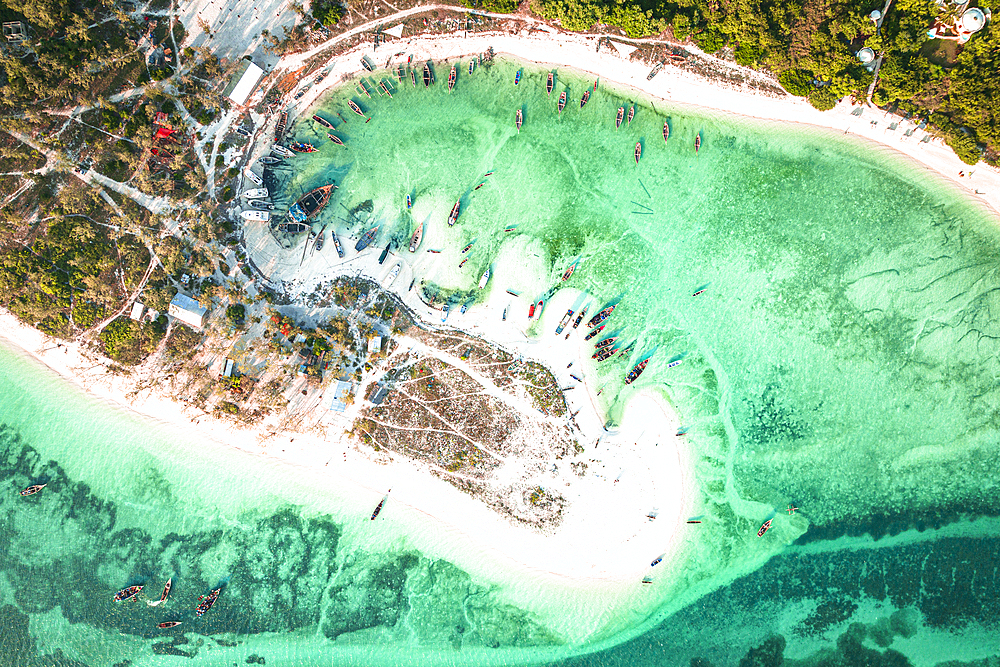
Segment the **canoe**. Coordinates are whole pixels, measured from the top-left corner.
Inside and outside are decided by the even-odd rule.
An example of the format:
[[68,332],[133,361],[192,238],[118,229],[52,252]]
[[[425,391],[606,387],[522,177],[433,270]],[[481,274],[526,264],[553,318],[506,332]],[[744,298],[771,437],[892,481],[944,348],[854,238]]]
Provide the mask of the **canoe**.
[[554,87],[554,73],[549,72],[546,85],[546,93],[550,96],[552,91]]
[[588,90],[589,91],[585,91],[581,99],[580,104],[580,108],[582,109],[589,100],[590,95],[590,91]]
[[663,136],[665,143],[668,140],[670,131],[669,129],[669,125],[668,121],[664,121],[663,132]]
[[453,89],[457,79],[457,68],[453,65],[450,72],[448,82],[448,89],[450,93]]
[[635,149],[635,154],[634,152],[636,164],[638,164],[640,160],[641,156],[642,149],[641,144],[640,142],[637,142]]
[[422,238],[423,230],[423,222],[417,228],[411,238],[409,246],[409,251],[412,253],[416,252]]
[[431,80],[431,76],[429,64],[425,64],[423,72],[423,80],[425,87],[429,87]]
[[627,122],[630,126],[631,121],[634,117],[635,113],[635,105],[632,105],[629,110],[628,116],[627,118]]
[[329,140],[336,144],[341,146],[345,145],[343,141],[338,137],[332,133],[328,133],[328,136]]
[[615,123],[616,123],[616,129],[620,128],[623,120],[625,111],[624,107],[619,107]]
[[564,90],[560,95],[559,100],[557,106],[558,113],[560,113],[560,115],[566,104],[567,98],[567,94]]
[[416,84],[415,71],[411,69],[410,72],[411,83],[412,83],[415,88]]
[[514,82],[514,86],[518,85],[521,77],[522,71],[518,70],[515,75]]
[[515,124],[518,134],[521,126],[523,122],[523,114],[521,109],[517,109],[515,117]]
[[352,100],[348,100],[348,104],[351,109],[357,114],[364,117],[365,115],[361,108]]
[[701,139],[700,132],[696,135],[695,144],[695,150],[697,156],[701,143]]

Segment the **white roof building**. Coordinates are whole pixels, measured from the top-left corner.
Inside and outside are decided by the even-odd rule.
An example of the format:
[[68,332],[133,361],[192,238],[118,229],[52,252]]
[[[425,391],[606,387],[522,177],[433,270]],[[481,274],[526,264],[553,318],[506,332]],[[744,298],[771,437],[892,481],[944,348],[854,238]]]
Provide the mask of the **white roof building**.
[[138,321],[141,319],[144,309],[144,305],[137,301],[134,302],[129,316],[131,320]]
[[223,95],[227,97],[238,105],[243,105],[264,74],[263,69],[256,65],[250,60],[245,59],[236,71],[230,83],[223,92]]
[[204,320],[207,310],[199,305],[197,301],[181,293],[177,293],[171,302],[168,309],[168,314],[178,320],[195,328],[202,328],[204,324]]
[[343,381],[338,381],[331,391],[326,394],[330,397],[328,406],[330,410],[336,412],[344,412],[347,407],[346,400],[351,394],[351,384]]
[[368,351],[371,354],[375,354],[381,351],[382,338],[379,336],[374,336],[369,340]]

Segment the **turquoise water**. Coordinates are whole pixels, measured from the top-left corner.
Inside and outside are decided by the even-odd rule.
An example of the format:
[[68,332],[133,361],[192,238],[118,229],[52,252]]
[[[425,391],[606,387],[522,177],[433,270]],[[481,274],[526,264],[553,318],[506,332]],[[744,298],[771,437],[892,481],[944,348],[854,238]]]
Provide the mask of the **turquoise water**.
[[[0,664],[31,664],[22,656],[61,653],[85,664],[177,664],[176,651],[197,652],[198,664],[233,664],[261,655],[270,664],[524,664],[599,648],[598,652],[567,660],[574,665],[688,665],[695,658],[731,665],[778,634],[784,656],[816,663],[818,651],[835,651],[850,665],[896,650],[915,665],[1000,654],[998,590],[997,461],[997,252],[1000,240],[994,220],[916,166],[848,137],[646,103],[603,84],[582,111],[578,97],[592,82],[560,71],[552,98],[544,93],[545,72],[528,69],[515,89],[512,63],[500,61],[469,76],[461,69],[456,91],[400,85],[393,100],[357,97],[372,122],[348,112],[344,91],[334,92],[314,110],[335,121],[346,148],[323,140],[321,153],[293,159],[294,168],[275,172],[289,199],[332,178],[342,187],[317,222],[356,234],[344,210],[371,199],[381,247],[425,222],[425,237],[414,268],[430,290],[471,291],[487,265],[497,272],[489,287],[545,295],[571,261],[582,259],[569,285],[598,304],[621,298],[607,328],[637,342],[631,359],[588,369],[605,388],[603,409],[617,419],[630,395],[620,377],[638,358],[653,355],[636,387],[664,390],[685,424],[703,521],[655,593],[660,610],[617,619],[588,646],[566,648],[552,621],[560,600],[517,607],[503,593],[510,573],[474,576],[428,547],[435,536],[409,537],[404,524],[387,537],[362,532],[356,501],[328,490],[303,505],[317,482],[221,449],[191,444],[195,436],[147,424],[95,404],[9,352],[0,361],[1,475],[12,489],[51,476],[52,486],[31,500],[3,494],[0,596],[11,628],[0,642]],[[108,592],[144,577],[154,589],[173,573],[178,599],[193,599],[223,581],[228,586],[219,606],[201,621],[185,617],[185,644],[153,636],[159,610],[110,604]],[[307,120],[292,127],[294,138],[319,142],[319,127]],[[614,130],[615,110],[636,102],[634,122]],[[456,199],[463,201],[459,224],[448,229],[446,217]],[[568,85],[571,101],[559,116],[555,98]],[[461,247],[475,240],[468,264],[458,271]],[[755,530],[770,517],[775,527],[759,541]],[[518,106],[526,116],[519,135],[512,122]],[[414,197],[413,213],[402,210],[406,193]],[[632,157],[637,140],[644,145],[639,165]],[[664,118],[672,125],[668,143],[661,136]]]

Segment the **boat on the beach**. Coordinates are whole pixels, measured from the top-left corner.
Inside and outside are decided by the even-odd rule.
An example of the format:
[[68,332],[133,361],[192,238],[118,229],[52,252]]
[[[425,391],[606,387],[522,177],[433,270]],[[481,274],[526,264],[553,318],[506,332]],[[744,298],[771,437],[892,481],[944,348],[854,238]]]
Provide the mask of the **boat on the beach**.
[[169,578],[165,585],[161,595],[160,599],[156,601],[147,601],[147,606],[157,606],[161,604],[166,601],[169,595],[170,591],[172,587],[172,578]]
[[650,80],[655,77],[657,73],[661,70],[665,63],[661,61],[661,62],[657,63],[650,72],[647,76],[647,80]]
[[292,142],[288,147],[291,151],[299,153],[309,153],[316,152],[318,149],[311,144],[302,142]]
[[331,130],[334,129],[333,124],[325,119],[317,115],[313,115],[312,119],[324,127]]
[[561,115],[561,111],[565,108],[567,99],[567,94],[564,90],[560,95],[557,105],[557,110]]
[[700,132],[696,134],[695,143],[694,143],[696,155],[697,155],[701,145],[701,136]]
[[467,311],[469,303],[463,303],[461,307],[460,308],[460,314],[465,314]]
[[665,120],[664,122],[663,131],[663,136],[665,143],[668,140],[670,131],[669,126],[669,121]]
[[624,106],[619,107],[615,123],[616,123],[616,129],[620,128],[623,120],[625,111]]
[[410,194],[407,194],[405,199],[406,207],[408,210],[412,208],[412,199]]
[[626,385],[630,384],[636,380],[641,375],[648,363],[649,359],[645,359],[633,367],[631,371],[626,375],[625,380]]
[[36,494],[46,487],[48,484],[34,484],[36,485],[31,485],[20,491],[20,496],[28,496]]
[[373,66],[369,63],[367,57],[362,57],[361,60],[361,64],[363,65],[364,69],[370,72],[373,72],[374,70]]
[[305,232],[311,230],[311,225],[303,222],[294,222],[286,219],[278,224],[276,228],[279,232],[285,233],[293,235]]
[[257,209],[262,210],[268,211],[273,210],[274,206],[272,203],[257,199],[253,199],[248,202],[250,206]]
[[243,197],[250,199],[261,199],[269,197],[269,191],[265,188],[256,188],[254,189],[250,189],[243,192]]
[[460,201],[457,201],[452,210],[449,216],[448,221],[448,225],[452,226],[456,223],[460,213]]
[[613,304],[606,307],[589,320],[587,324],[587,328],[591,328],[599,324],[608,318],[616,308],[617,304]]
[[263,181],[261,177],[252,171],[249,166],[244,169],[244,172],[247,178],[256,185],[261,186],[263,185]]
[[294,153],[286,147],[276,143],[270,148],[272,152],[286,158],[293,157]]
[[183,622],[179,621],[168,621],[160,623],[155,626],[160,629],[167,629],[179,626]]
[[453,89],[457,79],[457,68],[454,64],[450,71],[448,82],[448,89],[450,93]]
[[758,537],[762,537],[767,531],[771,526],[773,519],[768,519],[761,527],[757,533]]
[[145,586],[142,585],[134,585],[122,589],[115,594],[114,600],[118,602],[124,602],[137,596]]
[[263,156],[258,159],[259,163],[266,165],[273,165],[280,164],[283,160],[280,158],[269,156]]
[[364,113],[357,103],[352,100],[348,100],[348,106],[357,114],[363,117],[366,115]]
[[385,280],[383,285],[387,289],[398,276],[401,270],[401,263],[397,262]]
[[212,590],[208,595],[199,597],[199,603],[195,610],[195,615],[199,617],[202,616],[211,609],[218,599],[223,589],[220,587]]
[[604,329],[606,325],[601,325],[594,329],[585,336],[584,341],[588,341],[600,333]]
[[[450,309],[450,303],[445,303],[442,310],[442,317],[440,321],[445,322],[448,316]],[[374,520],[374,514],[372,518]],[[376,514],[377,512],[379,510],[376,510]]]
[[422,238],[424,223],[420,223],[411,238],[409,246],[409,251],[412,253],[416,252]]
[[533,318],[536,307],[536,303],[532,303],[529,307],[528,315],[529,319]]
[[569,309],[560,321],[557,326],[556,330],[556,334],[561,334],[565,328],[572,318],[574,311],[571,309]]
[[591,357],[599,362],[601,362],[608,359],[615,355],[619,349],[613,346],[608,346],[598,349]]
[[336,144],[341,146],[345,145],[342,139],[332,133],[328,133],[328,139],[332,142]]
[[288,114],[286,110],[280,114],[276,123],[274,135],[276,143],[283,135],[287,125]]
[[[540,319],[544,303],[543,299],[537,302],[533,308],[534,312]],[[529,312],[529,318],[532,316]]]
[[482,275],[478,284],[479,289],[484,289],[487,284],[491,274],[490,270],[487,266],[487,268]]
[[562,275],[561,281],[567,281],[571,276],[575,270],[577,262],[575,262],[569,266]]
[[425,87],[429,87],[431,80],[431,73],[429,63],[425,63],[423,71],[423,80]]
[[474,241],[466,245],[461,252],[463,254],[470,250],[473,245],[474,245]]
[[586,91],[585,91],[581,99],[580,104],[580,108],[582,109],[589,100],[590,96],[590,91],[588,90]]
[[303,196],[288,210],[287,217],[290,222],[304,224],[320,212],[328,203],[333,190],[337,186],[333,183],[316,188]]
[[554,87],[554,73],[550,72],[547,78],[546,89],[547,95],[551,96],[551,93]]
[[627,119],[627,123],[629,126],[631,122],[634,117],[635,113],[635,105],[633,104],[630,108],[628,114]]
[[321,229],[316,239],[314,246],[314,252],[319,252],[323,249],[325,234],[324,236],[325,226],[324,229]]
[[515,119],[515,124],[518,134],[523,122],[523,113],[520,108],[516,110]]
[[392,246],[391,240],[386,246],[380,256],[378,262],[380,265],[384,262],[388,255],[390,251]]
[[637,165],[639,162],[641,157],[642,149],[641,142],[637,142],[636,145],[634,155],[636,163]]
[[335,245],[336,250],[339,258],[343,258],[345,256],[345,252],[342,245],[339,240],[335,232],[336,231],[331,231],[331,238]]
[[584,307],[580,312],[575,320],[573,325],[573,329],[578,328],[581,323],[587,312],[587,307]]
[[378,232],[379,226],[376,226],[364,234],[357,242],[355,249],[359,252],[366,248],[375,238]]
[[612,336],[602,340],[595,344],[595,349],[603,348],[613,344],[614,342],[618,340],[618,336]]
[[268,211],[258,210],[243,210],[240,214],[244,220],[253,221],[260,221],[267,222],[270,218],[270,214]]

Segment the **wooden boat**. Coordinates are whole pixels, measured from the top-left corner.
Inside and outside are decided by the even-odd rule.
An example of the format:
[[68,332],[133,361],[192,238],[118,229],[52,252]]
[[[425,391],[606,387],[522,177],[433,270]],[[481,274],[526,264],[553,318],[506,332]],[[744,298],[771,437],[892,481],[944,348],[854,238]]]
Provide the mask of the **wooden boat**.
[[416,252],[422,238],[424,223],[421,223],[417,228],[411,238],[409,246],[409,251],[412,253]]
[[601,323],[610,316],[618,304],[614,304],[606,307],[589,320],[587,324],[587,328],[592,328]]
[[257,199],[253,199],[248,202],[250,206],[257,209],[262,210],[268,211],[273,210],[274,206],[272,203],[267,202]]
[[166,601],[169,595],[170,591],[172,587],[172,577],[166,583],[162,592],[159,600],[155,601],[147,601],[147,606],[157,606],[161,604]]
[[453,89],[457,79],[457,69],[455,65],[453,65],[450,72],[448,82],[448,89],[450,93]]
[[136,585],[124,588],[117,592],[114,597],[114,601],[123,602],[136,597],[144,587],[143,585]]
[[567,94],[564,90],[560,95],[557,105],[557,110],[561,115],[561,112],[564,108],[566,104],[567,98]]
[[348,100],[348,106],[357,114],[364,117],[365,115],[361,108],[352,100]]
[[648,363],[649,359],[647,359],[634,366],[630,372],[626,375],[625,380],[626,385],[630,384],[636,380],[642,374]]
[[505,233],[509,233],[513,231],[517,228],[518,225],[514,224],[516,225],[510,225],[506,227],[504,231]]
[[448,221],[448,225],[452,226],[456,223],[460,213],[460,201],[457,201],[452,210],[449,216]]
[[603,348],[613,344],[614,342],[618,340],[618,336],[612,336],[602,340],[595,344],[595,349]]
[[277,231],[293,235],[305,232],[311,229],[311,225],[304,223],[285,220],[280,223],[276,226]]
[[582,109],[589,100],[590,95],[590,91],[588,90],[586,91],[585,91],[581,99],[580,104],[580,108]]
[[612,346],[608,346],[599,349],[592,355],[592,359],[594,359],[601,362],[610,358],[618,352],[618,348]]
[[771,526],[773,519],[769,519],[763,524],[757,533],[758,537],[762,537],[767,531]]
[[367,83],[363,78],[356,88],[356,92],[366,95],[367,99],[372,99],[371,93],[368,89]]
[[653,567],[662,562],[663,558],[663,556],[661,555],[652,561],[650,567]]
[[361,60],[361,64],[363,65],[364,69],[370,72],[373,72],[374,70],[372,66],[368,61],[366,57],[362,57]]
[[665,64],[662,62],[658,62],[653,68],[647,76],[647,80],[650,80],[656,76],[656,75]]
[[550,97],[552,91],[554,87],[554,73],[550,72],[547,77],[546,90],[547,93]]
[[167,629],[179,626],[183,622],[179,621],[168,621],[157,624],[156,628],[163,629]]
[[670,131],[669,126],[669,122],[665,120],[663,128],[663,136],[665,143],[668,140]]
[[325,119],[317,115],[313,115],[312,119],[324,127],[328,129],[334,129],[333,124]]
[[366,248],[374,239],[380,226],[377,226],[367,232],[358,241],[355,249],[359,252]]
[[515,86],[519,84],[521,78],[522,72],[523,71],[519,69],[515,74],[514,83]]
[[199,597],[199,603],[195,610],[195,615],[199,617],[203,616],[207,612],[211,609],[218,599],[221,593],[222,588],[220,587],[212,590],[208,595]]
[[637,142],[635,149],[634,156],[637,165],[640,160],[642,151],[642,147],[640,142]]
[[475,241],[471,242],[465,246],[461,252],[463,254],[470,250],[474,243],[474,242]]
[[20,496],[28,496],[33,495],[39,492],[47,486],[47,484],[34,484],[36,485],[31,485],[20,491]]
[[634,117],[635,113],[635,105],[633,104],[630,108],[628,113],[627,122],[630,126],[631,121]]
[[410,79],[413,86],[416,87],[416,81],[415,70],[411,69],[410,72]]
[[398,64],[395,73],[395,75],[398,81],[401,82],[405,76],[406,72],[406,68],[403,64]]
[[277,121],[275,128],[274,136],[276,142],[280,140],[284,133],[287,125],[288,112],[282,112]]
[[490,277],[491,273],[488,267],[487,268],[482,275],[478,284],[479,289],[484,289]]
[[319,213],[328,203],[333,190],[337,187],[333,183],[316,188],[303,196],[290,208],[287,214],[288,219],[294,223],[305,223]]
[[515,124],[518,134],[521,126],[523,122],[523,114],[521,109],[517,109],[515,116]]
[[242,196],[248,199],[261,199],[265,198],[269,196],[269,191],[265,188],[253,188],[255,189],[250,189],[243,192]]
[[476,61],[474,57],[469,63],[468,72],[470,76],[473,72],[475,67]]
[[574,313],[573,309],[569,309],[565,314],[558,324],[555,333],[557,334],[561,334],[569,323]]
[[571,276],[575,270],[577,262],[572,263],[565,271],[562,276],[561,281],[567,281]]
[[578,316],[575,320],[573,325],[573,329],[578,328],[586,314],[587,310],[587,307],[584,307],[580,312]]
[[[369,520],[375,520],[381,511],[388,497],[388,492],[378,504],[371,516]],[[389,491],[391,492],[391,488]]]
[[378,261],[379,265],[383,264],[388,255],[390,251],[392,246],[391,240],[385,247],[380,256]]
[[431,73],[430,69],[429,64],[425,64],[423,72],[423,80],[425,87],[429,87],[431,80]]
[[700,148],[701,142],[701,138],[700,131],[697,135],[696,133],[695,145],[694,143],[695,149],[696,155],[697,155]]
[[314,247],[314,252],[319,252],[322,250],[324,243],[324,238],[325,238],[324,234],[325,226],[324,229],[319,232],[316,239]]
[[592,338],[599,334],[605,327],[605,325],[600,325],[585,336],[584,341],[588,341]]
[[331,231],[331,239],[333,240],[339,258],[343,258],[345,256],[345,252],[342,245],[339,240],[335,232],[336,231]]
[[392,94],[386,82],[383,80],[378,83],[379,88],[391,99],[393,98]]
[[280,158],[269,156],[263,156],[257,160],[258,162],[265,165],[273,165],[280,164],[283,160]]
[[299,153],[309,153],[316,152],[317,148],[311,144],[302,142],[294,142],[287,147],[292,151]]
[[240,214],[243,219],[249,221],[260,221],[265,222],[270,220],[270,214],[268,211],[258,210],[243,210]]
[[412,208],[412,202],[411,195],[407,193],[406,198],[406,207],[408,210]]
[[469,258],[464,258],[457,267],[461,269],[466,264]]
[[335,135],[331,133],[328,133],[328,137],[330,141],[338,145],[345,146],[344,142],[340,138]]
[[624,117],[625,110],[623,106],[618,109],[616,120],[616,129],[620,128]]

